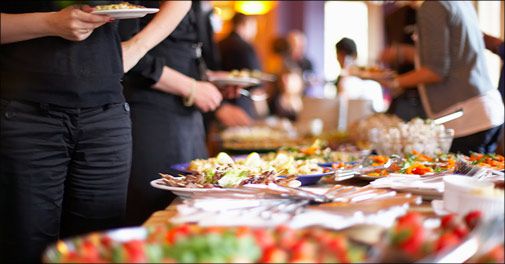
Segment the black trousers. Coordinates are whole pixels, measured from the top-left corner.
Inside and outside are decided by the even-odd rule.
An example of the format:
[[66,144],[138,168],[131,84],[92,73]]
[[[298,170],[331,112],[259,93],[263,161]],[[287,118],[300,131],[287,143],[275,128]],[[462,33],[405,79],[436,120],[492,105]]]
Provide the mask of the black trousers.
[[197,158],[207,158],[207,151],[205,141],[205,132],[201,113],[194,109],[183,106],[180,97],[175,96],[145,89],[139,89],[129,102],[131,107],[133,144],[133,154],[132,167],[128,190],[126,225],[141,225],[153,212],[166,208],[175,197],[171,192],[150,187],[150,181],[160,178],[159,173],[169,173],[175,176],[177,172],[170,169],[171,165],[190,161]]
[[60,238],[119,226],[124,218],[128,179],[131,161],[131,124],[128,104],[122,103],[93,108],[67,108],[23,102],[2,100],[1,114],[0,157],[0,263],[23,262],[40,262],[42,252],[48,244]]
[[500,133],[504,133],[501,130],[502,125],[480,132],[463,137],[455,138],[452,144],[450,151],[454,153],[459,153],[467,155],[471,152],[488,153],[494,153],[497,147],[497,143]]

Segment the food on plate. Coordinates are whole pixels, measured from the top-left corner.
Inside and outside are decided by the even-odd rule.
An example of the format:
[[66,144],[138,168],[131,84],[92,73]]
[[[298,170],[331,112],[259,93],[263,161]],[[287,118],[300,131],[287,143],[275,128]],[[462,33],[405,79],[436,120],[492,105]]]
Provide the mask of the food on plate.
[[476,166],[488,168],[501,171],[504,170],[504,156],[497,154],[489,154],[475,153],[471,153],[469,158],[468,156],[467,160],[473,165],[477,165]]
[[363,158],[369,152],[356,150],[357,151],[333,151],[327,146],[326,142],[319,139],[315,139],[311,145],[298,146],[286,147],[280,148],[277,153],[284,153],[287,155],[293,156],[296,160],[313,159],[317,160],[319,163],[348,162],[354,162],[359,160]]
[[233,159],[228,154],[221,152],[214,158],[192,160],[187,168],[194,175],[175,177],[165,174],[161,174],[167,184],[171,186],[204,188],[219,187],[229,188],[252,183],[263,183],[267,184],[273,182],[282,185],[292,186],[296,183],[292,183],[297,176],[320,174],[330,171],[330,168],[319,167],[316,160],[295,160],[293,157],[280,153],[266,159],[261,157],[258,153],[254,152],[249,154],[246,158],[241,158]]
[[[455,165],[456,159],[455,155],[451,154],[442,154],[434,156],[431,156],[416,152],[417,151],[413,151],[402,158],[400,162],[393,164],[386,169],[380,169],[367,173],[366,176],[377,177],[381,177],[389,175],[391,173],[396,173],[416,175],[425,175],[429,174],[449,172],[453,170]],[[373,162],[371,166],[382,166],[390,159],[386,156],[382,155],[369,156],[369,159]]]
[[116,4],[100,5],[95,6],[94,8],[96,11],[111,10],[132,9],[134,9],[145,8],[145,7],[140,5],[136,5],[126,2],[121,2]]
[[202,173],[196,173],[188,175],[180,176],[175,177],[171,175],[160,173],[163,179],[163,181],[166,185],[174,187],[197,188],[232,188],[247,184],[265,184],[274,183],[281,186],[298,187],[298,184],[294,175],[283,177],[279,177],[275,175],[270,171],[267,171],[260,174],[252,174],[245,171],[230,170],[226,172],[217,171],[210,177],[209,175]]
[[188,167],[188,170],[195,172],[205,173],[211,175],[217,170],[226,171],[234,170],[245,171],[253,173],[259,173],[269,171],[273,172],[274,175],[305,175],[323,173],[325,169],[317,165],[317,160],[311,159],[297,160],[292,156],[281,153],[272,154],[261,157],[258,153],[254,152],[250,153],[245,159],[243,158],[232,159],[229,155],[221,151],[215,158],[203,159],[199,159],[191,161]]
[[363,262],[366,258],[366,248],[353,243],[343,235],[333,231],[317,228],[312,228],[295,230],[284,226],[268,229],[244,227],[202,227],[185,223],[184,225],[159,225],[146,228],[146,236],[141,239],[118,238],[107,233],[95,233],[65,241],[58,241],[55,246],[45,253],[44,262],[61,263],[75,262],[83,263],[95,262],[129,263],[138,262],[165,263],[230,263],[234,262],[245,263],[295,263],[313,262],[336,263]]
[[262,72],[257,70],[253,70],[243,69],[241,70],[234,70],[230,71],[229,75],[230,77],[249,78],[260,78],[262,74]]
[[221,133],[221,137],[223,141],[223,146],[225,149],[236,150],[274,150],[287,145],[292,145],[296,143],[296,133],[292,132],[293,130],[292,125],[288,122],[283,122],[277,127],[265,126],[237,127],[228,128]]

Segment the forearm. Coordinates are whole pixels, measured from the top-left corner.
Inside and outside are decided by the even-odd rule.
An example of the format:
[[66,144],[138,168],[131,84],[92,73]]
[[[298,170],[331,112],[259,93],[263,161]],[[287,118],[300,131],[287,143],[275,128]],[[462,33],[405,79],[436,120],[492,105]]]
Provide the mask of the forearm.
[[163,40],[170,35],[189,10],[191,6],[191,1],[161,1],[160,10],[150,22],[138,33],[130,40],[141,47],[144,53],[151,49]]
[[189,94],[194,81],[195,80],[191,78],[170,68],[165,66],[163,69],[161,77],[158,82],[153,85],[154,89],[167,93],[178,95],[186,98]]
[[48,12],[42,13],[9,14],[1,13],[0,20],[0,26],[1,30],[0,39],[0,43],[4,44],[28,40],[48,36],[54,35],[48,22],[48,18],[54,13]]
[[422,66],[421,68],[401,75],[396,78],[397,86],[404,89],[412,87],[415,87],[420,84],[427,84],[440,82],[442,79],[440,76],[428,68]]
[[402,45],[401,48],[402,52],[401,50],[404,60],[404,61],[409,63],[414,64],[415,61],[416,51],[415,47],[412,45]]

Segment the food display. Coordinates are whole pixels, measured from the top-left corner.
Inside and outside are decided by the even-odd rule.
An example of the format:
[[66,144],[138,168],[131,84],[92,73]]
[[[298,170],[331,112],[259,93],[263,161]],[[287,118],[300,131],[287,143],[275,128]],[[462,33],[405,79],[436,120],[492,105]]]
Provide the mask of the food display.
[[250,183],[267,183],[271,182],[282,183],[287,183],[297,177],[308,175],[319,175],[329,171],[329,168],[324,168],[319,166],[316,160],[296,160],[291,156],[280,153],[270,158],[265,159],[255,152],[249,154],[246,158],[236,159],[231,158],[228,154],[221,152],[214,158],[193,160],[189,164],[187,169],[193,173],[193,176],[174,177],[163,175],[167,184],[171,186],[202,187],[235,187]]
[[229,77],[240,78],[254,78],[259,79],[265,81],[274,81],[275,79],[274,75],[268,74],[258,70],[253,70],[243,69],[241,70],[233,70],[229,72]]
[[301,160],[312,159],[317,160],[320,164],[330,163],[353,162],[360,160],[366,156],[369,152],[355,149],[352,151],[334,151],[327,146],[328,145],[321,140],[317,139],[310,145],[306,146],[302,146],[284,147],[279,149],[277,153],[285,153],[285,154],[293,157],[297,160]]
[[366,118],[360,120],[350,125],[349,129],[349,133],[350,138],[360,146],[370,146],[369,137],[369,132],[373,129],[377,129],[379,130],[397,126],[403,122],[401,119],[394,115],[391,115],[379,113],[370,116]]
[[282,120],[278,126],[274,127],[262,125],[247,127],[233,127],[225,129],[220,135],[223,142],[223,147],[228,150],[257,151],[273,151],[283,146],[296,144],[297,140],[296,133],[287,131],[293,131],[292,126],[286,119],[286,123]]
[[109,233],[95,233],[65,241],[59,241],[52,247],[47,250],[44,257],[44,262],[59,263],[109,262],[114,263],[143,263],[147,262],[162,263],[230,263],[234,262],[245,263],[299,263],[310,262],[339,263],[362,262],[366,259],[367,254],[366,247],[358,245],[337,232],[319,228],[299,229],[292,229],[282,226],[270,229],[243,227],[202,227],[195,225],[186,224],[182,225],[161,225],[139,230],[128,239],[118,239],[118,233],[122,231],[125,236],[129,230],[119,230]]
[[113,10],[130,9],[134,9],[145,8],[144,6],[132,4],[127,2],[121,2],[116,4],[100,5],[95,6],[94,8],[96,11]]
[[504,169],[505,162],[504,161],[504,156],[497,154],[489,154],[475,153],[471,153],[471,155],[465,159],[471,163],[471,164],[476,166],[483,167],[499,171],[503,171]]
[[382,67],[375,65],[371,65],[373,66],[363,66],[353,67],[349,70],[349,74],[364,79],[379,80],[383,80],[387,79],[392,78],[397,74],[395,72],[389,69],[386,69]]
[[[389,241],[388,246],[383,254],[382,262],[400,262],[409,263],[417,261],[425,262],[430,256],[435,257],[439,254],[447,251],[463,242],[482,220],[482,213],[479,211],[472,211],[465,215],[448,214],[440,218],[440,224],[434,228],[427,228],[424,224],[425,218],[416,212],[410,212],[403,216],[397,219],[396,224],[392,227],[388,233]],[[501,258],[495,260],[503,262],[503,252]]]
[[438,125],[430,120],[424,120],[419,118],[415,118],[406,123],[400,123],[394,126],[378,128],[373,128],[369,130],[369,140],[372,146],[378,153],[386,155],[394,155],[392,154],[402,155],[414,151],[429,155],[435,155],[448,153],[454,136],[454,131],[450,129],[445,129],[444,125]]

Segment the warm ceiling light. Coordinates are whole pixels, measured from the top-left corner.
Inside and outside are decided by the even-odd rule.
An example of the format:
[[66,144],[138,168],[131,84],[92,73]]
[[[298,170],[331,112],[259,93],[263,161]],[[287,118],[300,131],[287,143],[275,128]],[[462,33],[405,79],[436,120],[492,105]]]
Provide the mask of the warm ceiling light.
[[273,1],[236,1],[235,4],[235,11],[238,12],[242,13],[246,15],[262,15],[268,13],[273,7]]

